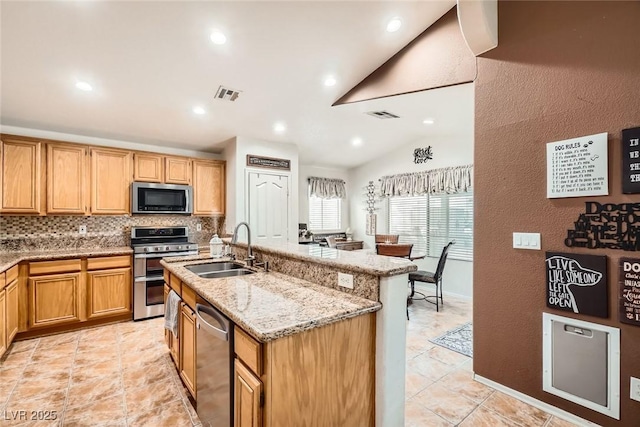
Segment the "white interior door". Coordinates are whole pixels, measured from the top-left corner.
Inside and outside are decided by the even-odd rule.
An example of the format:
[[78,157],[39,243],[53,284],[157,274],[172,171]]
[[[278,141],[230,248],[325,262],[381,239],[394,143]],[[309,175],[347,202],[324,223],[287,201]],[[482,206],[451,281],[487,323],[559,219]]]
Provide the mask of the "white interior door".
[[251,227],[253,242],[262,243],[287,242],[288,230],[288,217],[289,205],[288,176],[265,173],[249,172],[249,191],[248,221]]

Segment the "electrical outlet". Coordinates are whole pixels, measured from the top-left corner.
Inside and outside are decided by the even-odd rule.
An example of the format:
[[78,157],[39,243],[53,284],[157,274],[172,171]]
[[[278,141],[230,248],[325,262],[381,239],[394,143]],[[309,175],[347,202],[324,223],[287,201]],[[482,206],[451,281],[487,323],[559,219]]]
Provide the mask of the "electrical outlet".
[[640,379],[634,377],[630,377],[630,398],[637,401],[640,401]]
[[201,231],[202,229],[202,225],[201,223],[197,223],[196,226],[196,231]]
[[87,229],[86,225],[80,225],[78,231],[78,233],[82,235],[86,235],[87,233]]
[[338,285],[346,288],[353,289],[353,275],[350,274],[338,273]]

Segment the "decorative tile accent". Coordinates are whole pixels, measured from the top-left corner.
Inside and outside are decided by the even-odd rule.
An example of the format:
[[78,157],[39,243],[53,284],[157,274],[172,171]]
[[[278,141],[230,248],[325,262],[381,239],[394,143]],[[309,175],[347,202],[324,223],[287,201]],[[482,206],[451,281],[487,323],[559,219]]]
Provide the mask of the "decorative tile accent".
[[[130,246],[131,226],[189,226],[190,241],[200,244],[207,244],[213,234],[224,230],[225,217],[201,217],[174,215],[98,216],[70,216],[0,216],[0,252],[31,251],[36,251],[55,249],[85,249],[114,246]],[[87,235],[79,235],[77,231],[80,225],[87,225]],[[197,224],[202,224],[202,231],[196,231]]]

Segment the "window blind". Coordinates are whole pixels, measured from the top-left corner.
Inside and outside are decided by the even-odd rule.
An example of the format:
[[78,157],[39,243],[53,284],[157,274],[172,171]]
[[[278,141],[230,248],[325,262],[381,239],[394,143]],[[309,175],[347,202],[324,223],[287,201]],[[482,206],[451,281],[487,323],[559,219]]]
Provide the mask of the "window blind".
[[309,230],[314,231],[332,231],[341,229],[341,199],[324,199],[311,196],[309,199]]
[[473,194],[468,192],[454,194],[428,195],[408,197],[392,197],[388,198],[389,213],[388,218],[388,226],[389,234],[400,234],[399,243],[414,243],[414,250],[424,253],[431,257],[440,257],[442,250],[447,243],[453,239],[457,242],[449,249],[449,258],[472,261],[473,255]]

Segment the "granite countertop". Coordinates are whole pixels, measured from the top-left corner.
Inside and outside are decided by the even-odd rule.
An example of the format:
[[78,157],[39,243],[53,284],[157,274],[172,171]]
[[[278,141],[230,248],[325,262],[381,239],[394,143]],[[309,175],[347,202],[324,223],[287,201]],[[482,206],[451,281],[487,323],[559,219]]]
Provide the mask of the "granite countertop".
[[[403,274],[418,270],[417,265],[407,259],[387,256],[382,256],[362,251],[347,251],[312,245],[289,243],[283,243],[266,246],[260,245],[252,245],[252,249],[263,252],[334,267],[339,267],[345,270],[385,277]],[[246,243],[237,242],[238,246],[246,248]],[[228,244],[231,239],[222,239]]]
[[382,307],[381,303],[355,296],[276,272],[265,272],[259,269],[253,269],[256,273],[250,275],[212,279],[205,279],[188,270],[184,266],[219,261],[228,261],[230,258],[213,259],[204,255],[190,257],[166,258],[161,261],[163,266],[226,315],[235,323],[259,341],[266,342],[349,318],[376,311]]
[[133,253],[132,247],[103,247],[105,248],[83,249],[55,250],[45,251],[6,252],[0,252],[0,273],[4,272],[18,263],[24,261],[38,261],[58,259],[64,259],[84,257],[109,256],[112,255],[128,255]]

